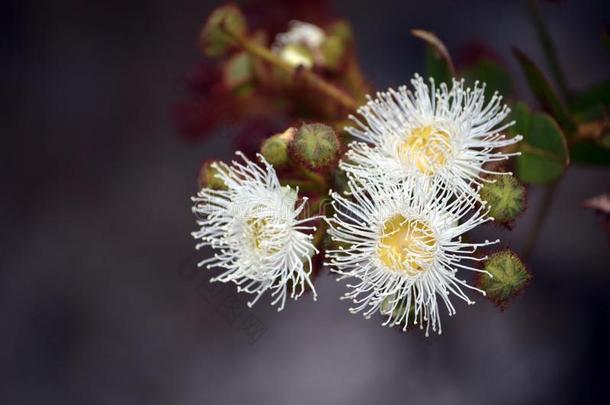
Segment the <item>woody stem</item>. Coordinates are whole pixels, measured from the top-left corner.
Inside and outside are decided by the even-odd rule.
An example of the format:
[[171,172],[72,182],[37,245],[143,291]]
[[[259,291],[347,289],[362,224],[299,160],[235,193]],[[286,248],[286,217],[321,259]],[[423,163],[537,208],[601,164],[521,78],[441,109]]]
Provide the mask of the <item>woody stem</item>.
[[330,97],[350,111],[355,111],[359,106],[355,99],[345,92],[325,80],[315,73],[299,66],[295,67],[285,61],[265,47],[250,39],[244,36],[238,36],[227,32],[227,34],[232,36],[235,40],[246,52],[267,62],[292,75],[297,79],[301,79],[310,86]]

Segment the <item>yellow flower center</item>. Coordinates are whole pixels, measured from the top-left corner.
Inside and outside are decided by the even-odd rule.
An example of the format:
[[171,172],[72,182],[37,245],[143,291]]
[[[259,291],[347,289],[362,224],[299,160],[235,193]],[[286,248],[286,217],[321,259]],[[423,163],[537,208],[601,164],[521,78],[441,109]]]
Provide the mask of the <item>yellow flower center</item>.
[[249,233],[249,238],[251,245],[257,252],[265,255],[269,255],[275,253],[279,250],[276,246],[269,246],[265,242],[265,240],[269,239],[270,233],[274,231],[268,229],[268,221],[263,218],[249,218],[247,222]]
[[385,221],[377,250],[378,257],[383,264],[394,271],[401,271],[405,272],[409,275],[415,275],[426,270],[426,265],[434,259],[437,242],[431,229],[424,221],[417,219],[410,220],[399,214],[398,214]]
[[428,175],[433,175],[436,171],[447,163],[449,157],[453,150],[450,134],[443,130],[428,125],[413,129],[399,146],[399,155],[402,160],[409,164],[414,164],[417,169],[422,173]]

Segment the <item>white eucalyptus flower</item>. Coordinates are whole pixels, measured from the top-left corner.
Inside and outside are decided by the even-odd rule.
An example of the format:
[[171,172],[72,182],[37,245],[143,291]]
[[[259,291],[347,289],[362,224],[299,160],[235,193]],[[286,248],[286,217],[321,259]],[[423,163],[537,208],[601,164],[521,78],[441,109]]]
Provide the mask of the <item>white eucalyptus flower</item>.
[[289,23],[289,29],[287,32],[278,34],[271,49],[284,60],[293,66],[303,66],[310,69],[315,64],[315,60],[319,58],[319,54],[320,48],[326,37],[324,31],[317,26],[309,23],[294,20]]
[[458,270],[467,270],[487,273],[472,266],[472,262],[482,261],[486,258],[473,255],[478,247],[498,242],[466,243],[460,235],[491,219],[486,213],[486,208],[469,195],[458,198],[445,188],[433,184],[429,193],[423,193],[415,188],[413,179],[409,179],[404,182],[386,185],[378,183],[365,184],[357,189],[351,184],[353,190],[349,199],[332,192],[333,203],[336,213],[331,220],[330,235],[339,248],[327,251],[326,260],[331,270],[342,275],[339,279],[355,278],[358,282],[347,286],[351,290],[342,297],[353,301],[352,313],[362,312],[367,319],[377,311],[386,316],[385,326],[403,325],[404,331],[410,323],[419,324],[421,329],[442,332],[439,299],[445,306],[450,316],[456,312],[449,298],[453,295],[470,304],[474,303],[461,289],[466,288],[486,294],[459,277]]
[[471,193],[484,181],[482,174],[498,174],[482,167],[486,163],[502,161],[520,153],[504,151],[500,149],[520,141],[522,136],[507,137],[503,132],[515,122],[503,123],[511,110],[502,103],[502,97],[495,93],[486,104],[484,94],[485,86],[476,82],[473,89],[465,88],[463,80],[454,80],[450,89],[444,82],[437,89],[431,78],[429,88],[418,74],[411,80],[413,91],[404,86],[379,93],[358,110],[364,121],[350,115],[357,125],[346,129],[360,142],[353,142],[341,166],[345,171],[354,175],[362,182],[399,182],[408,177],[414,177],[420,187],[433,181],[453,190],[455,194]]
[[242,153],[238,152],[244,163],[233,161],[231,165],[222,163],[214,164],[213,168],[219,173],[215,175],[225,183],[227,189],[219,190],[202,188],[193,200],[195,204],[193,208],[200,229],[191,235],[200,241],[195,248],[209,246],[216,250],[213,256],[198,263],[199,267],[220,268],[225,271],[209,281],[233,282],[238,286],[238,290],[257,295],[248,305],[253,306],[266,291],[270,290],[273,297],[272,305],[279,303],[278,311],[283,309],[289,289],[291,298],[297,299],[309,285],[316,300],[316,292],[309,278],[312,269],[311,256],[317,251],[312,242],[311,232],[316,228],[304,224],[316,218],[298,219],[306,203],[306,197],[297,205],[297,190],[281,186],[273,168],[259,155],[263,167],[249,160]]

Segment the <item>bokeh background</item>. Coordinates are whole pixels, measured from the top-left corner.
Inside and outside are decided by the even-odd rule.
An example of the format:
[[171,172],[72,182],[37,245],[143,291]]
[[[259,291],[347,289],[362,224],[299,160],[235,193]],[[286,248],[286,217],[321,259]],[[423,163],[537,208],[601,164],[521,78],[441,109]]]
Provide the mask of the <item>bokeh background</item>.
[[[236,311],[234,287],[207,288],[208,273],[193,272],[193,241],[189,234],[195,226],[190,207],[197,171],[203,159],[230,157],[232,126],[205,142],[187,142],[177,134],[167,112],[181,95],[183,72],[201,59],[196,43],[201,24],[217,2],[200,0],[90,1],[65,0],[48,2],[10,1],[2,5],[2,155],[0,215],[2,223],[0,290],[0,402],[7,404],[213,404],[217,403],[312,404],[428,403],[433,404],[519,404],[605,402],[609,375],[610,253],[599,215],[581,208],[581,200],[609,190],[610,170],[571,167],[562,181],[536,248],[528,263],[535,277],[525,294],[502,313],[482,297],[473,307],[459,305],[457,316],[443,319],[443,335],[426,338],[418,331],[406,334],[380,326],[380,319],[367,320],[347,313],[348,303],[337,300],[345,287],[328,274],[318,279],[319,302],[306,297],[279,314],[264,301],[246,312]],[[423,44],[409,35],[409,28],[419,27],[436,31],[453,53],[477,38],[489,44],[507,63],[524,98],[530,97],[509,49],[515,44],[541,63],[543,57],[523,1],[442,1],[336,0],[335,10],[354,24],[363,70],[378,88],[401,84],[423,69]],[[555,40],[571,87],[581,89],[609,75],[610,57],[599,40],[602,27],[610,22],[608,1],[543,2],[542,9]],[[522,216],[512,234],[501,230],[504,243],[519,249],[535,209]],[[529,205],[537,208],[541,190],[530,188]]]

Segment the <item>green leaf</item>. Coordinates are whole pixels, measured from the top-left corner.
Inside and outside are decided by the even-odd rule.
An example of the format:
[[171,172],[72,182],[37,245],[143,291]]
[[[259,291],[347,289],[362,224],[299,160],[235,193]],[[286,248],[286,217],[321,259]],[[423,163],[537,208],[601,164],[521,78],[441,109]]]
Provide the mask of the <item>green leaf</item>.
[[610,80],[605,81],[597,84],[586,91],[578,95],[570,105],[570,110],[581,120],[593,120],[604,116],[606,108],[610,108]]
[[475,285],[479,288],[483,290],[488,298],[504,309],[510,300],[517,295],[526,287],[532,276],[523,263],[515,253],[510,250],[506,249],[490,255],[484,264],[484,269],[491,274],[491,278],[488,274],[482,273],[476,278]]
[[439,57],[436,52],[429,44],[426,48],[425,56],[426,72],[428,76],[434,79],[437,84],[442,83],[451,83],[452,77],[450,70],[445,60]]
[[557,57],[556,48],[549,33],[548,29],[538,7],[538,0],[529,0],[529,9],[537,34],[542,46],[543,51],[552,74],[556,82],[564,97],[567,97],[569,93],[566,82],[565,77],[561,68]]
[[571,136],[576,131],[576,126],[571,116],[562,101],[551,86],[539,68],[522,52],[515,48],[513,51],[523,70],[530,88],[533,93],[538,99],[542,106],[546,109],[551,112],[565,132]]
[[506,174],[493,176],[489,182],[485,182],[479,193],[482,200],[486,202],[490,209],[489,215],[496,221],[503,223],[508,223],[516,218],[525,208],[525,187],[517,181],[516,177]]
[[529,112],[526,104],[520,103],[514,107],[513,116],[517,124],[512,128],[512,132],[523,135],[524,139],[518,144],[522,155],[516,157],[516,174],[524,183],[543,184],[553,182],[562,174],[569,163],[569,158],[566,140],[561,129],[552,117],[544,113]]
[[421,39],[427,43],[426,52],[426,67],[427,75],[433,78],[438,83],[451,83],[452,78],[456,76],[454,67],[448,51],[443,42],[433,33],[428,31],[418,29],[414,29],[410,31],[414,36]]
[[228,60],[224,67],[223,71],[225,83],[230,89],[237,89],[252,82],[254,72],[253,69],[253,64],[250,55],[245,52],[239,52]]
[[574,162],[590,165],[601,166],[610,166],[610,149],[606,146],[608,134],[598,141],[589,140],[583,141],[573,144],[570,150],[571,157]]
[[462,71],[461,74],[471,86],[477,80],[486,83],[485,93],[487,98],[491,97],[495,91],[498,91],[501,95],[506,96],[510,94],[512,90],[512,79],[509,73],[503,67],[493,60],[486,57],[482,57]]

